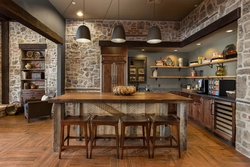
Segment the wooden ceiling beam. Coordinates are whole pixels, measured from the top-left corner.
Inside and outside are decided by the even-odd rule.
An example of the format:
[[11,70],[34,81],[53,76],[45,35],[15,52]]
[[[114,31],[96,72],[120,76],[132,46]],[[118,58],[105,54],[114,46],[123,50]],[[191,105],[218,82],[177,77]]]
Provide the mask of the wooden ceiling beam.
[[48,27],[33,16],[26,11],[11,0],[0,0],[0,14],[4,15],[7,17],[17,21],[22,24],[38,33],[50,40],[58,44],[63,44],[63,38],[53,31]]

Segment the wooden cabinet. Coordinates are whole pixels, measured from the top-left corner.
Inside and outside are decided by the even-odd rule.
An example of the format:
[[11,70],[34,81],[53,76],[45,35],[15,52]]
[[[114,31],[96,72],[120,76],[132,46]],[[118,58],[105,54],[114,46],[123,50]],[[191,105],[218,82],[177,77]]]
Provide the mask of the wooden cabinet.
[[119,85],[126,85],[126,76],[127,67],[126,69],[127,63],[126,64],[127,54],[127,48],[125,47],[104,47],[100,50],[102,50],[102,61],[101,59],[102,65],[102,92],[112,92],[113,87]]
[[201,97],[202,96],[196,95],[191,94],[188,96],[194,100],[192,104],[191,102],[189,105],[189,111],[188,116],[189,118],[194,120],[195,121],[200,124],[202,124],[203,118],[203,101]]
[[31,99],[41,99],[42,97],[45,93],[46,92],[42,89],[22,89],[21,92],[21,100],[22,104],[24,104],[26,100]]
[[19,47],[21,50],[21,99],[22,105],[26,99],[31,99],[33,98],[38,99],[42,97],[45,93],[45,50],[48,46],[45,44],[19,44]]
[[214,100],[210,98],[203,98],[203,120],[202,122],[205,127],[210,130],[213,130],[214,122],[213,106],[213,102]]
[[141,58],[129,57],[128,60],[128,83],[132,84],[133,83],[148,83],[146,82],[147,70],[147,58],[145,57]]

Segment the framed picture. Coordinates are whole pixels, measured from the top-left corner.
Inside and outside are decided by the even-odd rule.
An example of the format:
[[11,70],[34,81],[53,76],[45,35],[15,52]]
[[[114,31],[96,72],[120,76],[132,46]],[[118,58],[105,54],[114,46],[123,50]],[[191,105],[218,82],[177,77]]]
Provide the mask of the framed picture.
[[130,82],[136,82],[136,76],[130,76]]
[[138,76],[138,82],[144,82],[144,76]]
[[134,67],[130,67],[130,74],[136,75],[136,68]]
[[145,68],[138,68],[138,74],[144,75],[145,74],[144,69]]

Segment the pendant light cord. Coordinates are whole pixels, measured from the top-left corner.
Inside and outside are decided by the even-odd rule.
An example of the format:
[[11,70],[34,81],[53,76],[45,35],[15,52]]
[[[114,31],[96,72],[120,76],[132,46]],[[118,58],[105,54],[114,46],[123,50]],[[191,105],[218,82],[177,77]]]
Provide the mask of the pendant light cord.
[[85,9],[85,0],[83,0],[83,23],[84,25],[84,21]]
[[63,15],[65,14],[65,13],[68,9],[74,0],[71,0],[71,1],[68,5],[66,9],[64,10]]
[[154,13],[153,20],[155,26],[155,0],[154,1]]
[[119,8],[120,6],[119,3],[120,5],[120,0],[118,0],[118,25],[120,22],[119,10],[120,12]]

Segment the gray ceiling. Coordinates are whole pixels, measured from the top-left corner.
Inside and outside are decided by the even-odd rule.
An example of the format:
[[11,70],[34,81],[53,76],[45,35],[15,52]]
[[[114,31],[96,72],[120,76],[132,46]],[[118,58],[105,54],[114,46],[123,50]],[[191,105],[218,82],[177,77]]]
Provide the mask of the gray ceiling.
[[[188,14],[194,10],[197,5],[198,5],[205,0],[155,0],[155,18],[154,15],[154,0],[119,0],[119,20],[149,20],[172,21],[180,21],[184,19]],[[84,19],[89,20],[93,19],[97,19],[118,20],[118,0],[85,0],[85,5],[83,5],[83,0],[49,0],[56,9],[62,14],[64,18],[69,19],[80,19],[76,14],[77,11],[81,11],[85,8],[85,14]],[[74,5],[71,3],[73,2],[77,3]],[[80,17],[82,19],[84,17]]]

